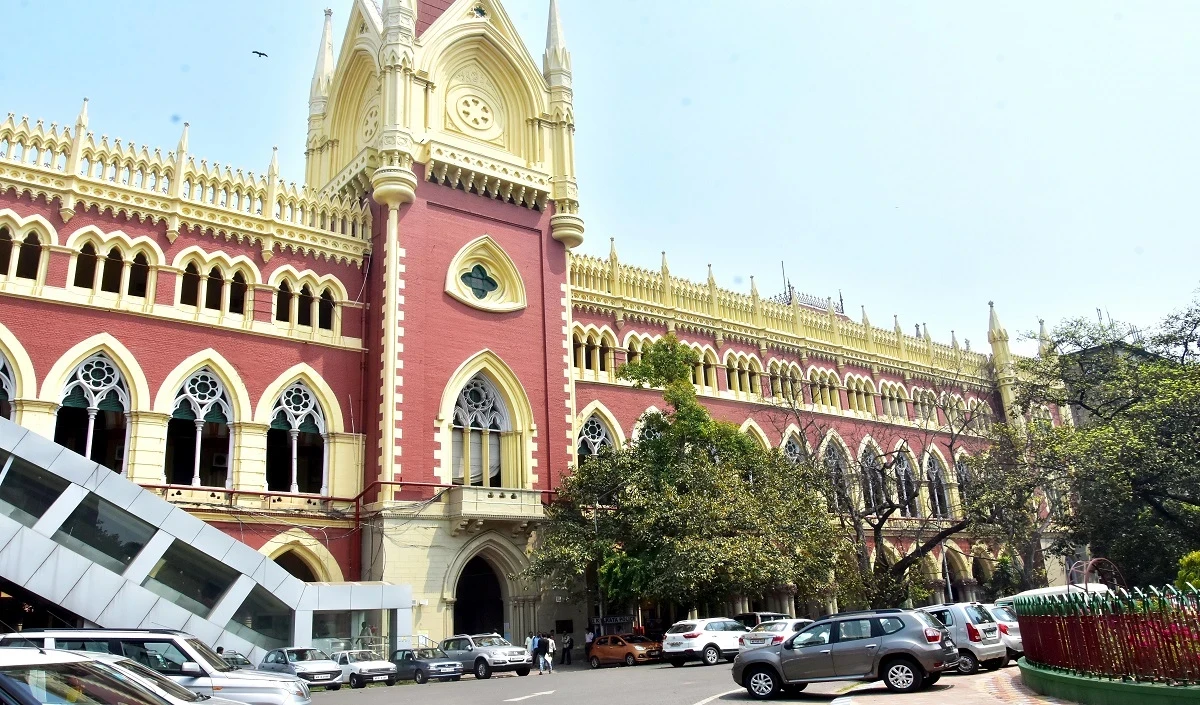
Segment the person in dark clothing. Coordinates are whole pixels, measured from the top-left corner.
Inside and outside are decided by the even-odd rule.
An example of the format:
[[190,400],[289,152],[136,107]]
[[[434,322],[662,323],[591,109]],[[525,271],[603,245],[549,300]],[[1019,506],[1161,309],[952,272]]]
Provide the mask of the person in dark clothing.
[[539,670],[539,674],[543,674],[544,669],[550,668],[547,662],[547,655],[549,652],[549,639],[544,633],[539,636],[537,641],[536,648],[538,666]]
[[562,651],[562,664],[567,665],[572,665],[572,651],[574,644],[573,637],[570,633],[563,636]]

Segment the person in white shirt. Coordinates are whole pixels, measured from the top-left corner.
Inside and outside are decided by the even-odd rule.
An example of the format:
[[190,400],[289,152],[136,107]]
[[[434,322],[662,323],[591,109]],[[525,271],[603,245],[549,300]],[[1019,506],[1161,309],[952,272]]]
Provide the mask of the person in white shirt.
[[534,636],[534,632],[530,631],[524,643],[526,650],[532,652],[532,644]]
[[557,646],[554,637],[554,632],[552,631],[546,638],[548,642],[547,652],[545,658],[546,666],[550,674],[554,673],[553,662]]

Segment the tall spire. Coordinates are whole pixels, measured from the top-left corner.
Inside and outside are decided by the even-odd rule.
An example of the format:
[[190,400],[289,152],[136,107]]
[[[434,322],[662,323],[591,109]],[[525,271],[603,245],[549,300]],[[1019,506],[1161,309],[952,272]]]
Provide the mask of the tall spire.
[[88,98],[84,97],[82,106],[77,118],[76,127],[80,130],[85,130],[88,124],[88,115],[87,111],[88,103]]
[[334,69],[334,63],[332,41],[332,9],[326,8],[324,22],[316,64],[310,90],[310,112],[324,113],[325,101],[328,97]]
[[184,123],[180,139],[176,151],[177,157],[181,157],[188,151],[189,122],[184,122]]
[[1039,355],[1045,356],[1052,352],[1054,347],[1046,327],[1044,319],[1039,319],[1039,331],[1038,335],[1039,347]]
[[1008,335],[1006,331],[1000,323],[998,316],[994,307],[994,302],[989,301],[989,320],[988,339],[990,343],[994,343],[1002,341],[1008,341]]
[[566,46],[565,38],[558,10],[557,0],[550,0],[546,45],[544,56],[543,72],[548,81],[552,81],[552,76],[557,73],[565,73],[568,77],[568,84],[571,67],[571,58]]

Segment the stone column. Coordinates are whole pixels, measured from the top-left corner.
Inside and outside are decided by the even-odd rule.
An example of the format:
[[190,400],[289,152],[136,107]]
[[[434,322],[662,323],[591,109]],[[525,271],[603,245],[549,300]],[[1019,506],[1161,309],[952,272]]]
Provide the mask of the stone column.
[[165,482],[165,456],[167,427],[171,416],[162,413],[145,411],[134,411],[129,414],[131,427],[130,435],[131,443],[126,449],[127,461],[127,479],[140,484],[161,484]]

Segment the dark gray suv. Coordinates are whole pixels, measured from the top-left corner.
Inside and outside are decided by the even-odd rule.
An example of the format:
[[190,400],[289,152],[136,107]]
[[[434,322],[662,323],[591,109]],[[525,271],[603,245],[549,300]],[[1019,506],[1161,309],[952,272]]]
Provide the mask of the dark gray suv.
[[782,692],[801,691],[811,682],[849,680],[870,681],[882,679],[889,690],[896,692],[912,692],[936,683],[943,671],[952,669],[959,658],[957,648],[945,627],[925,613],[910,610],[883,609],[841,613],[822,617],[781,644],[740,652],[733,664],[732,678],[756,699],[769,699]]

